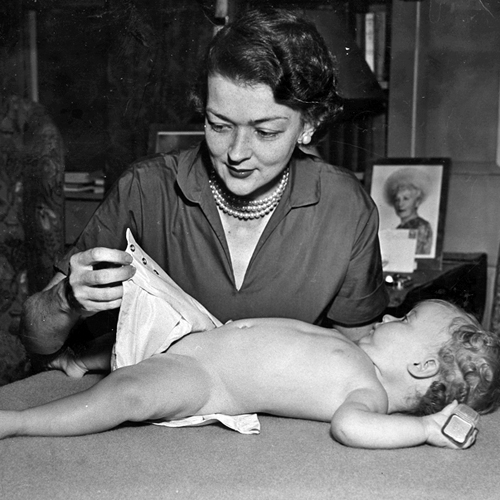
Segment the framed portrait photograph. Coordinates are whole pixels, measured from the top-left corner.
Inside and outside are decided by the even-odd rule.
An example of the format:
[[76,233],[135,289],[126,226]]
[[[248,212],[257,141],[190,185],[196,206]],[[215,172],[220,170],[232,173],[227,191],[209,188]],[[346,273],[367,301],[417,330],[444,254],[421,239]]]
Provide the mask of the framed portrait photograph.
[[[372,164],[366,180],[369,191],[378,208],[380,217],[380,230],[382,254],[391,254],[401,259],[411,252],[415,253],[411,257],[420,268],[440,268],[442,260],[442,246],[443,242],[450,162],[450,158],[389,158],[376,161]],[[403,272],[410,272],[407,267]]]
[[203,128],[195,127],[183,129],[184,130],[169,130],[166,125],[158,124],[154,124],[150,126],[150,132],[148,150],[150,154],[162,152],[163,153],[167,153],[174,150],[186,149],[200,142],[204,136],[204,132]]

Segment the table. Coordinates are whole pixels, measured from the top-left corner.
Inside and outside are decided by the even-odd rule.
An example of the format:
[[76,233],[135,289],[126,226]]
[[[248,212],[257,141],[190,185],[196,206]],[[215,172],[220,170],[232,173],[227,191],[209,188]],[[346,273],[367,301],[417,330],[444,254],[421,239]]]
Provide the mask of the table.
[[[487,289],[487,253],[444,253],[442,270],[421,269],[409,274],[400,274],[400,276],[412,278],[407,285],[401,288],[394,286],[387,286],[390,298],[389,306],[386,312],[397,317],[403,316],[420,301],[433,298],[451,301],[473,315],[481,322],[484,313]],[[390,273],[385,273],[386,278]]]

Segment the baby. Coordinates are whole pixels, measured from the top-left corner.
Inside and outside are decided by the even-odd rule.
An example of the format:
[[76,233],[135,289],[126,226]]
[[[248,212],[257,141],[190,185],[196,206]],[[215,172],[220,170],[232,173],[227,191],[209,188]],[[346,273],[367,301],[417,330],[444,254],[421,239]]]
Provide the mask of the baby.
[[[412,446],[424,443],[451,448],[456,447],[440,430],[458,402],[464,402],[484,414],[497,406],[499,394],[499,343],[492,335],[480,329],[476,321],[454,306],[443,301],[424,301],[402,319],[386,315],[370,334],[355,344],[336,331],[288,319],[255,319],[234,321],[209,331],[189,334],[171,345],[166,352],[114,371],[88,390],[42,406],[18,412],[4,410],[0,414],[0,437],[21,435],[38,436],[79,435],[107,430],[127,421],[134,422],[181,419],[189,416],[224,413],[230,415],[258,412],[281,416],[330,422],[333,437],[345,445],[368,448],[391,448]],[[463,447],[471,446],[476,438],[473,433]],[[396,415],[401,412],[424,416]]]
[[[11,436],[67,436],[94,433],[111,429],[127,421],[161,423],[172,426],[198,424],[215,419],[243,433],[258,431],[258,420],[250,412],[329,422],[334,439],[346,445],[367,448],[399,448],[428,443],[435,446],[459,448],[440,431],[458,403],[465,403],[482,414],[495,409],[500,401],[500,342],[495,336],[483,330],[474,318],[447,302],[433,300],[422,302],[402,319],[386,315],[368,335],[355,344],[337,331],[316,326],[292,319],[268,318],[239,320],[222,325],[191,297],[184,292],[132,242],[127,250],[133,254],[137,271],[133,278],[125,282],[116,342],[112,356],[89,352],[78,359],[68,350],[51,365],[73,376],[81,376],[88,370],[112,368],[111,373],[86,391],[40,406],[21,411],[0,411],[0,438]],[[467,448],[474,443],[476,433],[471,433],[462,447]]]

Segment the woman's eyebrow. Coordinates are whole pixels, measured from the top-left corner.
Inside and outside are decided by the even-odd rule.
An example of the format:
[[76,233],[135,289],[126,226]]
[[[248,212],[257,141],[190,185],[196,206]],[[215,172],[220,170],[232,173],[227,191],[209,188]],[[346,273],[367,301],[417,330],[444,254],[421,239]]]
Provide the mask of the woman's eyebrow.
[[[257,125],[271,121],[282,120],[289,120],[288,116],[277,115],[275,116],[264,117],[256,120],[253,120],[249,123],[252,125]],[[213,110],[209,108],[206,108],[206,112],[212,114],[218,118],[228,122],[232,122],[233,121],[224,115]]]
[[272,117],[268,117],[253,121],[251,123],[255,125],[266,122],[280,120],[289,120],[289,117],[285,116],[270,116]]

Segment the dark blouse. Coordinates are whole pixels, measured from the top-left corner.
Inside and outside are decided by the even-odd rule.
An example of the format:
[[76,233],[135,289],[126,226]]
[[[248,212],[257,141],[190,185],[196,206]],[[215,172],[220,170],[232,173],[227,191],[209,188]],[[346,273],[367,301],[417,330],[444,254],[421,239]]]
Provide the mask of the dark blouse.
[[134,163],[116,183],[85,229],[74,247],[57,265],[67,275],[69,257],[72,253],[97,246],[125,249],[125,229],[129,227],[142,248],[188,293],[194,297],[221,321],[251,317],[288,317],[316,323],[327,317],[335,322],[347,325],[356,325],[375,319],[385,308],[387,298],[383,280],[378,239],[378,213],[373,202],[350,172],[297,151],[291,161],[291,176],[284,195],[262,234],[249,264],[241,290],[235,288],[228,246],[208,182],[207,167],[209,162],[202,146],[175,154],[153,156]]

